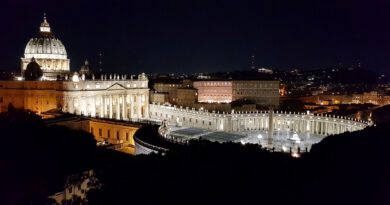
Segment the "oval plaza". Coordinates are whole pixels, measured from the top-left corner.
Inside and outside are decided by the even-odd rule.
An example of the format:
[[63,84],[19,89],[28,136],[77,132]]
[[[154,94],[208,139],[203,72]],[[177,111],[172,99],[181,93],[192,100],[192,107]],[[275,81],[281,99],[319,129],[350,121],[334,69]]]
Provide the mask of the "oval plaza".
[[318,142],[328,135],[338,134],[349,131],[350,132],[360,130],[369,125],[370,123],[348,118],[325,115],[315,115],[309,112],[303,113],[296,113],[270,110],[266,111],[240,112],[221,113],[217,112],[209,112],[203,109],[198,110],[167,105],[150,104],[149,108],[150,112],[150,118],[158,120],[163,120],[167,122],[169,129],[168,133],[165,134],[167,138],[181,142],[191,139],[201,138],[215,141],[224,142],[228,141],[239,142],[243,144],[250,143],[260,144],[265,147],[278,151],[306,151],[310,150],[311,145]]

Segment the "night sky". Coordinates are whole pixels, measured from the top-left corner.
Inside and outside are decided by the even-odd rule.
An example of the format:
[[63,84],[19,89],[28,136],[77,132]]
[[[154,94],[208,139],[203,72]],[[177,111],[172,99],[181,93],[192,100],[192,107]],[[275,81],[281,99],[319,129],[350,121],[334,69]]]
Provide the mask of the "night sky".
[[180,0],[158,1],[143,0],[131,1],[122,0],[100,1],[91,0],[87,1],[71,0],[61,1],[49,0],[45,1],[33,0],[0,0],[0,11],[1,28],[0,37],[0,70],[16,70],[19,66],[19,61],[23,54],[25,46],[29,39],[37,34],[45,11],[54,35],[64,43],[71,61],[71,70],[78,70],[87,57],[96,69],[98,52],[103,52],[103,70],[107,72],[119,72],[134,73],[203,72],[241,70],[249,68],[250,54],[256,54],[256,63],[261,66],[284,70],[296,68],[301,69],[314,69],[332,67],[339,65],[353,65],[359,62],[365,68],[390,74],[390,4],[385,0],[336,0],[320,1],[310,0],[262,1],[196,0],[190,1]]

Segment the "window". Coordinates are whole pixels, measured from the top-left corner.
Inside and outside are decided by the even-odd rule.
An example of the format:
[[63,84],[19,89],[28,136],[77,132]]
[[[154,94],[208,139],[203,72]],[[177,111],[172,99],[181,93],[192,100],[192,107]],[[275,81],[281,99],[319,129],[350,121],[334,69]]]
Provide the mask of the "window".
[[110,138],[110,130],[107,130],[107,138]]
[[3,103],[3,97],[0,97],[0,103]]
[[129,141],[129,134],[130,133],[126,132],[126,141]]
[[94,134],[93,129],[93,127],[91,127],[90,131],[93,135]]
[[117,136],[117,140],[119,140],[120,139],[119,132],[118,130],[116,134]]
[[102,134],[102,130],[103,129],[99,128],[99,135],[101,138]]

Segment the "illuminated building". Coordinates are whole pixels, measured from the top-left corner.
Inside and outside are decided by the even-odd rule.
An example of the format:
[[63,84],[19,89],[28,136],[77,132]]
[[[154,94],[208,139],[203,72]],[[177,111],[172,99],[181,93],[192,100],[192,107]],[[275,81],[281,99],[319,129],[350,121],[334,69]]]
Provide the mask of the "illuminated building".
[[21,58],[21,70],[22,76],[26,68],[28,63],[30,63],[32,58],[35,58],[35,60],[40,66],[43,71],[43,75],[45,79],[52,80],[56,80],[58,76],[63,76],[70,71],[70,66],[69,68],[70,61],[67,57],[67,53],[65,47],[61,41],[55,37],[47,20],[45,15],[42,23],[41,23],[38,36],[30,39],[25,48],[24,57]]
[[215,103],[231,103],[232,101],[245,100],[253,101],[257,105],[279,107],[279,81],[246,80],[234,80],[232,81],[198,81],[194,82],[194,86],[198,91],[198,102]]
[[78,174],[74,174],[67,177],[64,188],[64,190],[56,193],[48,197],[50,199],[55,203],[47,203],[50,204],[61,204],[65,202],[75,200],[73,199],[78,198],[82,201],[86,200],[88,191],[92,189],[98,189],[102,186],[93,170],[89,170]]
[[195,83],[194,81],[194,86],[198,91],[198,102],[215,103],[230,103],[233,101],[233,97],[232,82],[230,81],[196,81]]
[[184,87],[182,88],[178,88],[176,92],[177,92],[177,104],[183,106],[188,107],[193,107],[195,103],[197,100],[197,90],[193,88],[189,87]]
[[[0,81],[0,112],[4,112],[8,110],[8,106],[11,105],[17,109],[29,110],[41,114],[53,110],[80,115],[105,118],[126,120],[131,119],[148,118],[149,91],[148,86],[148,79],[144,73],[138,75],[138,78],[129,77],[125,75],[100,75],[96,80],[93,74],[89,80],[85,76],[90,74],[90,69],[87,60],[78,75],[77,71],[71,76],[69,76],[69,60],[67,57],[66,51],[61,41],[54,37],[45,16],[40,28],[39,37],[30,39],[26,47],[24,58],[22,58],[22,69],[25,79],[19,78],[15,81]],[[57,79],[58,75],[63,76],[63,78]]]
[[365,103],[377,105],[386,105],[390,104],[390,96],[379,93],[375,91],[370,91],[372,92],[365,92],[362,94],[353,94],[352,97],[352,103],[357,104],[365,104]]
[[136,124],[131,122],[123,121],[115,121],[104,119],[93,118],[83,117],[78,118],[69,118],[49,120],[45,121],[49,125],[55,125],[64,126],[70,128],[70,129],[83,130],[92,134],[98,143],[98,145],[107,146],[118,151],[121,151],[130,154],[134,154],[134,147],[135,145],[133,137],[135,132],[140,128],[140,124]]
[[258,68],[258,72],[261,73],[269,74],[273,74],[273,70],[272,69],[264,68]]
[[[174,106],[154,104],[150,104],[149,108],[150,112],[150,118],[163,121],[170,126],[170,133],[166,133],[163,137],[170,141],[176,141],[179,143],[184,143],[189,140],[199,138],[222,142],[230,141],[235,142],[260,144],[264,147],[277,151],[284,151],[289,150],[293,153],[309,151],[312,145],[319,142],[328,135],[332,135],[360,130],[370,125],[372,123],[356,119],[331,115],[320,115],[307,112],[305,113],[297,113],[268,110],[266,111],[241,112],[232,111],[230,112],[212,112],[202,109],[199,110]],[[148,153],[165,150],[155,150],[153,146],[149,146],[145,143],[139,142],[135,139],[135,147],[140,147],[140,152],[135,153]]]
[[137,79],[117,79],[118,77],[114,75],[116,79],[82,80],[79,79],[78,75],[73,75],[72,80],[56,81],[0,81],[0,112],[7,111],[7,106],[11,103],[15,108],[29,110],[40,113],[55,109],[61,110],[64,112],[87,116],[117,119],[138,119],[147,117],[149,98],[148,80],[144,74],[140,74]]
[[[177,100],[177,89],[183,87],[183,86],[182,82],[176,81],[170,81],[166,82],[158,82],[154,83],[153,88],[154,91],[160,95],[164,94],[167,96],[163,98],[168,98],[168,101],[165,101],[173,104],[175,104]],[[153,92],[152,95],[154,94]],[[157,98],[158,100],[158,95]]]

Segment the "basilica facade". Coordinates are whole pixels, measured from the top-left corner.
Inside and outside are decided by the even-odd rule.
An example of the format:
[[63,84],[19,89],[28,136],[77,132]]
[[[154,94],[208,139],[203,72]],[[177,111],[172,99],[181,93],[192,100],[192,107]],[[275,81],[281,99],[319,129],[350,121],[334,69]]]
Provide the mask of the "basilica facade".
[[[71,74],[69,66],[69,60],[64,46],[60,40],[55,38],[45,16],[39,32],[39,36],[35,38],[31,38],[25,49],[24,58],[21,58],[21,69],[23,77],[14,80],[6,81],[0,81],[0,112],[6,112],[11,105],[17,109],[28,110],[44,116],[49,111],[70,113],[86,116],[126,120],[148,118],[149,93],[148,84],[148,79],[144,73],[141,74],[136,77],[125,75],[107,74],[94,75],[90,73],[87,60],[80,73],[75,72]],[[88,73],[89,78],[85,77]]]
[[146,118],[148,113],[149,95],[148,80],[144,73],[137,77],[139,78],[129,79],[124,76],[112,78],[104,78],[92,80],[81,80],[76,81],[72,80],[54,81],[0,81],[0,112],[5,112],[10,104],[17,109],[29,110],[41,114],[53,110],[61,111],[67,113],[73,113],[79,115],[116,119],[135,119]]

